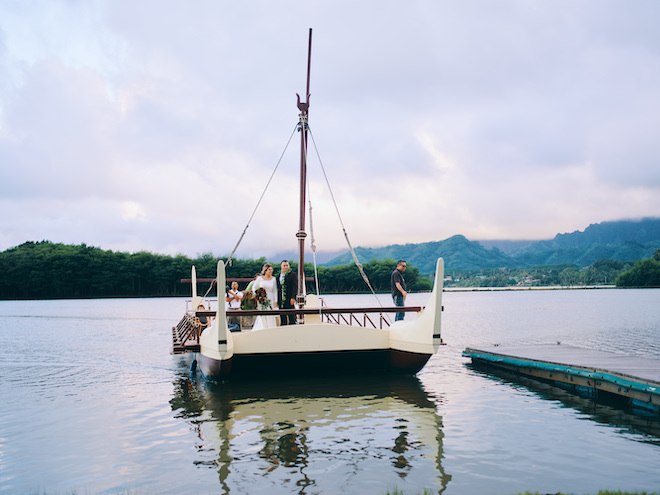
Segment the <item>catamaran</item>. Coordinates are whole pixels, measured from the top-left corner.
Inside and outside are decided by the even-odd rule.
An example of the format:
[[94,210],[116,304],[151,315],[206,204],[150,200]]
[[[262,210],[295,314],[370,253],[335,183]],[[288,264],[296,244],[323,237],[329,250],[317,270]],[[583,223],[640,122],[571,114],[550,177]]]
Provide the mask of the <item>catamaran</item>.
[[[190,281],[192,285],[192,300],[179,324],[172,329],[173,353],[194,353],[192,368],[200,370],[208,378],[219,379],[282,375],[389,373],[415,374],[421,370],[442,344],[441,327],[444,262],[442,258],[437,259],[433,289],[425,307],[406,306],[355,308],[330,308],[325,306],[319,294],[307,293],[304,265],[306,234],[307,147],[309,127],[308,120],[312,32],[310,28],[307,71],[306,102],[297,95],[297,106],[300,113],[297,128],[301,136],[299,231],[295,232],[298,240],[298,291],[295,309],[237,310],[225,308],[223,290],[227,282],[225,261],[218,261],[216,278],[211,280],[218,290],[217,309],[208,312],[208,301],[197,293],[197,276],[193,266]],[[281,316],[295,314],[296,324],[264,327],[257,330],[238,327],[238,331],[230,331],[228,317],[232,320],[260,316]],[[416,318],[391,322],[387,315],[404,311],[418,313]],[[364,279],[369,280],[348,241],[349,248]],[[200,328],[199,317],[212,319],[210,325]]]

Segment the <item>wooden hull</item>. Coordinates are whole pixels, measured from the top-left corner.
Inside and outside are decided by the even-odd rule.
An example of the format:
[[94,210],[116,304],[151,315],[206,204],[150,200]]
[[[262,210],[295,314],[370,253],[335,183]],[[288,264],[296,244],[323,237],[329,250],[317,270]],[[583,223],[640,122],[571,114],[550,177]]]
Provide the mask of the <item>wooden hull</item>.
[[251,354],[234,354],[231,358],[224,360],[212,358],[201,353],[196,354],[197,366],[207,378],[216,380],[230,378],[234,379],[259,377],[306,376],[326,376],[360,374],[383,374],[388,373],[413,375],[420,371],[430,358],[432,354],[421,354],[391,349],[376,349],[372,350],[333,351],[285,353]]

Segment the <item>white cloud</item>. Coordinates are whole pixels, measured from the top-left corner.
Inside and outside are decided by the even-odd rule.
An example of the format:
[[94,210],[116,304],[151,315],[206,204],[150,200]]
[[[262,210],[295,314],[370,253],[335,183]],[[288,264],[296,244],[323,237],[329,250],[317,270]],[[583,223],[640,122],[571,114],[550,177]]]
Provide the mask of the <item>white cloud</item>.
[[[31,240],[85,243],[115,250],[228,254],[240,236],[296,122],[295,93],[304,93],[308,26],[314,28],[310,125],[354,246],[439,240],[460,233],[472,238],[545,238],[607,220],[660,214],[660,151],[656,145],[660,111],[660,35],[655,25],[660,5],[651,0],[532,3],[516,1],[434,1],[313,4],[292,1],[242,4],[210,1],[196,3],[56,0],[25,4],[6,2],[0,5],[0,205],[9,213],[0,219],[0,250]],[[297,133],[237,255],[257,255],[295,247],[297,226]],[[313,151],[310,157],[310,177],[318,248],[340,249],[344,242]]]
[[134,201],[127,201],[122,204],[122,215],[123,220],[128,221],[136,221],[143,222],[147,219],[147,214],[143,207],[138,203]]

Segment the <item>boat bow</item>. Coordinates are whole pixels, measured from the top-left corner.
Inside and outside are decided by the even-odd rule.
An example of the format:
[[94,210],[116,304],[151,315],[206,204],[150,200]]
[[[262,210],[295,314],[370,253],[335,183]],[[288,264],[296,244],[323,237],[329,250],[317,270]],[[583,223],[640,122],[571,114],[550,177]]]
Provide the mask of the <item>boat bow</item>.
[[220,295],[226,284],[225,264],[223,260],[219,260],[217,266],[217,275],[216,282],[218,290],[218,301],[216,314],[211,326],[203,331],[200,338],[200,344],[205,355],[211,359],[226,362],[231,359],[234,353],[234,340],[232,334],[229,330],[226,315],[224,300]]

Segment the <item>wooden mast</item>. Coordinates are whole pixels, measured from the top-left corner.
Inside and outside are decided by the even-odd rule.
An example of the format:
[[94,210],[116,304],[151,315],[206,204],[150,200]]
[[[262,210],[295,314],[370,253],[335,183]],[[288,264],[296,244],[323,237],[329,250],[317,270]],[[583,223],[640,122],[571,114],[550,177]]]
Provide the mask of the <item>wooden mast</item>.
[[298,243],[298,289],[297,302],[300,308],[304,308],[305,302],[305,286],[304,259],[305,239],[307,235],[305,231],[305,213],[306,191],[306,175],[308,123],[308,117],[311,63],[312,30],[310,27],[309,32],[308,53],[307,78],[305,98],[304,102],[300,102],[300,97],[297,93],[297,106],[300,111],[299,130],[301,134],[301,155],[300,178],[299,228],[297,233]]

